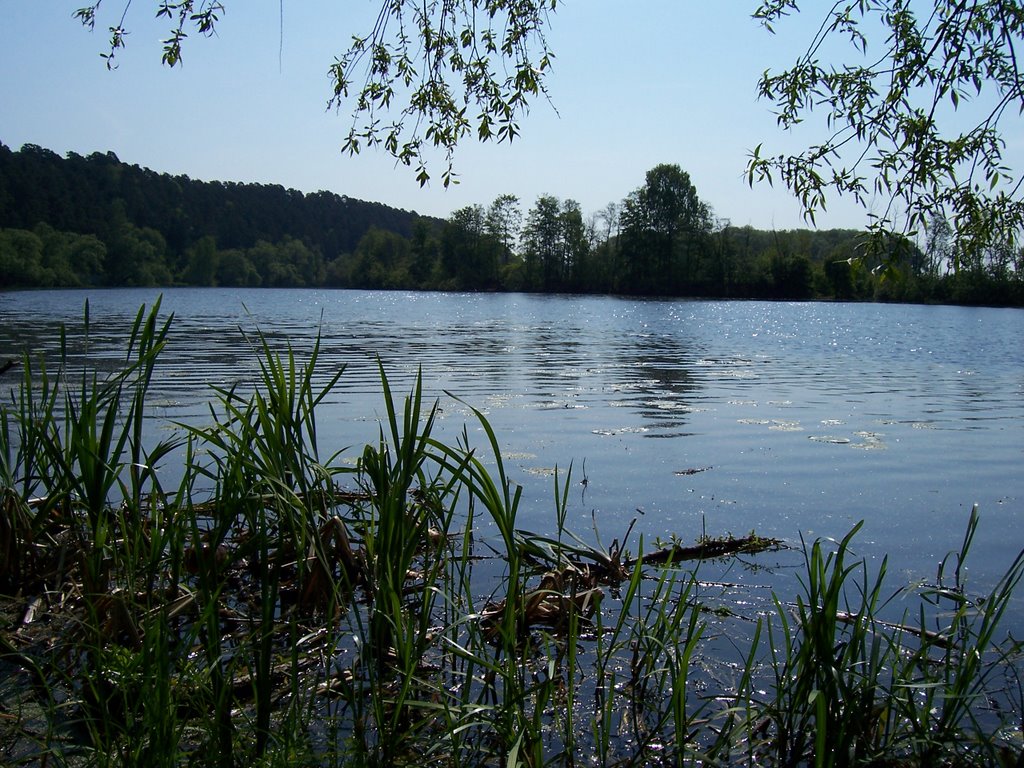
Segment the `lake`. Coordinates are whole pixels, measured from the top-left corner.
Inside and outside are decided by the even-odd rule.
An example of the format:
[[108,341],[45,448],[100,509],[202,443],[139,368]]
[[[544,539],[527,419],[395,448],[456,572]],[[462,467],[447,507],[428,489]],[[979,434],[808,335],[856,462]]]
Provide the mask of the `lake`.
[[[791,541],[844,535],[858,520],[866,521],[854,549],[874,561],[887,553],[898,580],[931,579],[942,556],[959,546],[972,504],[979,504],[982,520],[967,578],[977,589],[990,585],[1024,545],[1024,311],[1005,309],[858,304],[642,300],[608,297],[291,290],[174,289],[162,291],[164,311],[176,317],[156,378],[154,431],[170,429],[169,422],[205,419],[211,386],[250,385],[259,371],[252,341],[257,328],[282,350],[287,341],[301,354],[321,335],[323,379],[345,365],[340,384],[318,413],[324,452],[342,449],[343,461],[353,461],[364,441],[374,439],[383,410],[376,358],[381,358],[396,392],[406,392],[421,369],[426,390],[440,401],[442,434],[453,441],[467,424],[471,441],[483,447],[484,436],[468,407],[480,408],[494,427],[513,478],[525,487],[519,526],[538,532],[552,532],[554,471],[573,467],[568,526],[589,540],[595,523],[605,543],[622,536],[635,517],[630,548],[658,537],[758,533]],[[95,361],[116,361],[137,308],[161,295],[153,289],[0,293],[0,361],[26,349],[45,355],[57,351],[59,324],[68,324],[70,342],[84,353],[79,332],[86,298],[92,325],[88,353]],[[735,578],[768,579],[758,571]]]

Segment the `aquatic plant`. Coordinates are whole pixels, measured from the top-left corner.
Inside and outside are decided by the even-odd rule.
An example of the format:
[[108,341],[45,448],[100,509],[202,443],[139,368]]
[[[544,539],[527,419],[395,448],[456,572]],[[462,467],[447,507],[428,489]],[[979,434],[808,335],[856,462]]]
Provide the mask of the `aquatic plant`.
[[[485,443],[472,446],[467,427],[454,442],[435,435],[436,405],[427,404],[420,376],[400,402],[380,364],[384,416],[376,441],[363,447],[354,467],[320,451],[316,409],[344,379],[339,369],[318,385],[319,338],[305,357],[255,338],[260,377],[251,391],[213,389],[206,423],[183,424],[152,447],[146,446],[147,395],[164,346],[173,342],[171,319],[159,320],[159,304],[137,315],[120,368],[104,375],[63,343],[55,367],[26,355],[0,411],[0,759],[9,765],[527,765],[999,765],[1021,760],[1022,645],[998,632],[1024,571],[1022,554],[987,594],[973,596],[962,578],[980,516],[973,511],[960,548],[942,563],[933,585],[887,587],[887,563],[874,571],[850,550],[859,525],[840,541],[803,542],[799,595],[778,595],[758,613],[727,602],[738,586],[701,581],[700,562],[776,550],[783,544],[750,534],[631,545],[632,524],[607,546],[566,529],[572,468],[555,476],[552,532],[526,532],[516,523],[523,496],[502,461],[499,439],[480,410],[470,409]],[[181,464],[176,488],[163,487],[161,465]]]

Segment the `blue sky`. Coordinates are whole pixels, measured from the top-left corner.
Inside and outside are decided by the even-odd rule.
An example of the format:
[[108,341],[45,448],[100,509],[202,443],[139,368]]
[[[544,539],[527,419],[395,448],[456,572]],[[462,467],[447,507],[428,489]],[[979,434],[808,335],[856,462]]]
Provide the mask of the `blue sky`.
[[[797,146],[801,137],[785,135],[777,128],[769,104],[756,100],[756,83],[761,71],[790,64],[810,37],[813,11],[769,34],[750,18],[755,2],[691,2],[684,0],[565,0],[555,15],[547,38],[557,57],[549,83],[553,107],[539,100],[521,125],[524,134],[510,145],[466,141],[455,158],[461,184],[446,191],[438,180],[421,190],[410,172],[379,152],[350,157],[339,151],[350,122],[347,113],[327,112],[329,66],[355,32],[367,32],[381,0],[285,0],[282,36],[278,0],[229,0],[216,38],[188,40],[182,68],[169,69],[160,65],[161,41],[168,25],[154,20],[155,0],[134,0],[126,26],[132,31],[116,72],[108,71],[99,54],[105,50],[107,26],[118,19],[125,0],[106,0],[95,33],[84,30],[71,16],[83,0],[0,0],[0,141],[14,149],[31,142],[64,154],[114,151],[123,161],[194,178],[282,184],[307,192],[323,189],[441,217],[466,204],[488,203],[501,193],[516,194],[526,211],[541,193],[576,199],[588,214],[622,198],[642,183],[646,170],[660,163],[679,163],[716,215],[738,225],[785,229],[805,226],[796,202],[783,188],[748,187],[743,172],[748,151],[761,142],[775,152]],[[816,222],[821,228],[862,226],[867,214],[848,201],[834,200]]]

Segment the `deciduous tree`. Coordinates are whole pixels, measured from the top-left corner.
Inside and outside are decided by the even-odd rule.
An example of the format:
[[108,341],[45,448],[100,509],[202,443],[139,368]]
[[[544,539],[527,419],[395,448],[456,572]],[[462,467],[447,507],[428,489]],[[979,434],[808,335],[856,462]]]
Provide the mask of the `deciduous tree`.
[[523,246],[526,271],[527,287],[534,290],[557,290],[561,285],[564,273],[564,254],[562,233],[561,204],[557,197],[545,194],[538,197],[527,215],[523,233]]
[[[372,30],[355,36],[330,67],[331,107],[350,110],[353,121],[343,147],[353,154],[365,147],[379,147],[414,170],[421,185],[428,181],[427,150],[435,147],[446,157],[442,180],[446,187],[455,180],[451,159],[457,143],[471,134],[481,140],[512,141],[519,133],[519,122],[532,99],[543,93],[552,58],[544,35],[550,12],[556,9],[559,0],[385,0]],[[214,34],[227,4],[213,0],[155,0],[157,16],[166,19],[170,28],[163,42],[163,62],[173,67],[183,59],[183,43],[191,31],[207,37]],[[103,54],[109,67],[115,66],[117,53],[125,46],[132,0],[122,0],[118,8],[104,17],[99,0],[79,9],[74,15],[86,26],[93,29],[103,16],[109,26],[109,49]]]
[[623,259],[628,263],[628,289],[641,293],[672,293],[692,283],[696,270],[696,261],[701,254],[706,236],[711,232],[711,210],[700,200],[688,174],[675,164],[662,164],[647,172],[644,185],[633,192],[624,201],[621,214]]
[[[861,204],[882,200],[882,208],[873,221],[876,232],[924,228],[930,220],[949,219],[959,244],[953,255],[974,253],[1008,241],[1024,226],[1024,202],[1019,181],[1004,160],[1006,120],[1016,121],[1024,108],[1024,91],[1017,49],[1024,41],[1024,5],[1012,0],[935,0],[929,4],[912,0],[859,0],[832,4],[813,39],[789,70],[766,72],[759,82],[760,95],[774,104],[780,126],[787,129],[821,115],[821,139],[800,152],[772,155],[761,144],[752,152],[748,167],[749,181],[780,179],[799,198],[809,221],[824,207],[830,194],[851,195]],[[754,14],[770,31],[798,8],[796,0],[766,0]]]
[[522,220],[522,215],[519,205],[519,197],[509,194],[503,194],[496,198],[488,209],[486,217],[486,227],[489,235],[495,239],[501,246],[501,254],[500,258],[502,266],[508,264],[514,252]]

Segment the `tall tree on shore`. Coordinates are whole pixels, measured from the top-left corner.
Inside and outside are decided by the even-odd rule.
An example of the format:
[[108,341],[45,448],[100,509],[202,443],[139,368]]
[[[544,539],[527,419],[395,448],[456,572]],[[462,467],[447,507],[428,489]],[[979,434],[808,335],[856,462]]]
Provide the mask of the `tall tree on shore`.
[[662,164],[647,172],[644,185],[630,194],[623,203],[621,216],[622,234],[622,254],[625,265],[627,290],[643,294],[660,293],[677,293],[692,286],[697,270],[697,262],[703,252],[712,222],[710,208],[700,200],[688,174],[675,164]]
[[590,244],[580,205],[576,200],[568,199],[563,202],[560,215],[562,254],[562,266],[563,274],[561,288],[575,291],[579,289],[582,282],[582,271],[585,267],[586,259],[590,251]]
[[494,288],[497,284],[498,264],[500,243],[488,233],[486,211],[482,205],[477,204],[464,207],[452,213],[442,230],[440,247],[442,268],[445,274],[453,281],[449,287],[468,290]]
[[522,221],[522,215],[519,205],[519,198],[511,194],[504,194],[497,197],[488,208],[486,216],[486,227],[488,234],[500,244],[501,250],[499,260],[502,266],[507,265],[514,253]]
[[526,273],[527,287],[533,290],[556,290],[562,283],[564,275],[564,255],[562,239],[561,204],[557,197],[545,194],[538,197],[527,215],[523,233],[523,248]]

